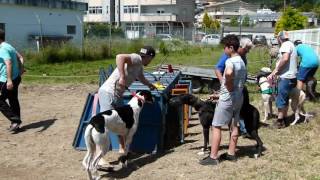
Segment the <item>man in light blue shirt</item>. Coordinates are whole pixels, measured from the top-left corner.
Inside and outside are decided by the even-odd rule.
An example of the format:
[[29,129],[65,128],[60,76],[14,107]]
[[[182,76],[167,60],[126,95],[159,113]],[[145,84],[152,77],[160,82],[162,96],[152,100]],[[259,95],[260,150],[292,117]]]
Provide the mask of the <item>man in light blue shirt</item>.
[[[14,132],[18,130],[21,123],[20,112],[20,106],[18,98],[18,87],[21,81],[20,70],[21,64],[23,64],[23,59],[21,55],[15,50],[16,49],[5,41],[5,32],[0,29],[0,85],[1,89],[0,102],[0,110],[4,115],[7,118],[12,122],[8,130]],[[8,98],[9,104],[6,101]]]
[[297,76],[297,88],[300,88],[298,89],[303,90],[304,86],[305,83],[310,80],[314,80],[314,74],[315,74],[317,70],[319,65],[319,61],[318,57],[316,53],[312,47],[306,44],[303,44],[301,40],[298,40],[294,41],[294,43],[295,47],[296,45],[297,55],[301,58],[300,63],[300,64]]

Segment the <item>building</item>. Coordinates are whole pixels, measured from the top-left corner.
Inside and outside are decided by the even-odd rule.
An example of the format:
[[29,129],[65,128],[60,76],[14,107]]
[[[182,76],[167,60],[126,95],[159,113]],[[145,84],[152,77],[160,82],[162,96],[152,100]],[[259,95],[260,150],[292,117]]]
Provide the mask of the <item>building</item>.
[[114,23],[115,21],[115,0],[88,0],[88,11],[87,11],[85,16],[84,17],[84,21],[87,22],[99,22],[110,23],[110,22]]
[[157,34],[169,34],[182,39],[191,40],[194,20],[195,2],[194,0],[118,0],[102,1],[104,0],[97,1],[89,0],[89,6],[87,14],[85,17],[85,22],[108,22],[114,23],[122,28],[129,39],[144,37],[153,37]]
[[40,48],[41,44],[45,45],[52,42],[64,42],[69,41],[77,45],[82,46],[83,36],[83,15],[87,8],[87,3],[78,1],[62,0],[48,1],[50,0],[0,0],[0,28],[6,32],[6,40],[19,49],[33,49]]
[[239,17],[245,15],[255,14],[258,9],[259,9],[259,5],[258,4],[254,4],[248,3],[238,0],[219,0],[221,1],[208,2],[209,4],[204,7],[204,11],[203,13],[200,14],[196,16],[197,24],[201,25],[203,18],[204,13],[205,12],[209,13],[208,14],[211,18],[216,19],[223,23],[230,23],[232,17]]

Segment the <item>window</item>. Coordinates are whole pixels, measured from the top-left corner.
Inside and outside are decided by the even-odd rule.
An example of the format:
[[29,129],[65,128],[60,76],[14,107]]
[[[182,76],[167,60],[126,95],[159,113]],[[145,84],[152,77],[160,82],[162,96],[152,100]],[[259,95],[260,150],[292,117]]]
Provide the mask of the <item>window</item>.
[[0,30],[1,28],[4,32],[5,30],[5,23],[0,23]]
[[128,14],[130,14],[139,13],[139,9],[138,5],[130,5],[126,6],[123,6],[123,13]]
[[74,25],[67,25],[67,34],[76,34],[76,26]]
[[89,14],[102,14],[102,6],[92,6],[88,7],[88,10]]
[[109,6],[106,6],[106,14],[109,14]]
[[160,14],[166,13],[165,12],[165,10],[161,8],[162,9],[157,9],[157,13]]

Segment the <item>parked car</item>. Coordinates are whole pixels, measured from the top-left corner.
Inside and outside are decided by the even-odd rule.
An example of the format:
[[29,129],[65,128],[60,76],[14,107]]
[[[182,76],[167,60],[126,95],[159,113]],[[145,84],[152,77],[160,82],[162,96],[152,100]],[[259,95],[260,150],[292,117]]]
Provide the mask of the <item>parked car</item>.
[[156,38],[164,41],[169,41],[173,40],[172,36],[169,34],[156,34]]
[[265,36],[263,35],[256,35],[253,41],[254,44],[257,45],[255,44],[267,45],[267,40]]
[[220,39],[221,41],[220,35],[216,34],[207,34],[209,35],[205,35],[202,39],[201,42],[207,44],[216,45],[220,44]]

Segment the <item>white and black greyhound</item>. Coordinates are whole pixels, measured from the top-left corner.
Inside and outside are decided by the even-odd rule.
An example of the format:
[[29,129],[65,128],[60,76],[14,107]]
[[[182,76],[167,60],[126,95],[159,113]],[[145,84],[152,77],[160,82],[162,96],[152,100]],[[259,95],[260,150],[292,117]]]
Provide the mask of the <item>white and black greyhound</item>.
[[[128,103],[128,104],[123,106],[117,107],[115,109],[102,112],[91,118],[89,125],[86,128],[84,137],[86,146],[87,148],[87,152],[82,162],[88,174],[89,180],[95,179],[99,179],[100,177],[97,171],[98,161],[109,151],[110,143],[108,134],[110,130],[111,131],[117,134],[125,137],[126,142],[124,155],[120,157],[121,163],[126,164],[128,157],[129,146],[130,146],[133,137],[137,129],[139,121],[139,115],[145,102],[152,103],[153,101],[152,95],[150,91],[144,90],[136,93]],[[96,150],[99,149],[100,151]]]
[[[257,82],[261,91],[262,98],[264,107],[264,117],[261,122],[265,122],[266,120],[275,116],[272,112],[272,103],[275,99],[273,95],[275,94],[274,89],[271,84],[276,82],[270,82],[267,78],[268,75],[272,73],[270,68],[263,67],[257,75]],[[304,91],[300,90],[295,87],[289,94],[291,108],[293,112],[295,117],[293,122],[289,125],[295,125],[298,121],[300,119],[300,115],[304,116],[305,118],[304,122],[308,122],[309,118],[313,117],[313,115],[307,113],[304,108],[304,103],[306,99],[306,95]]]

